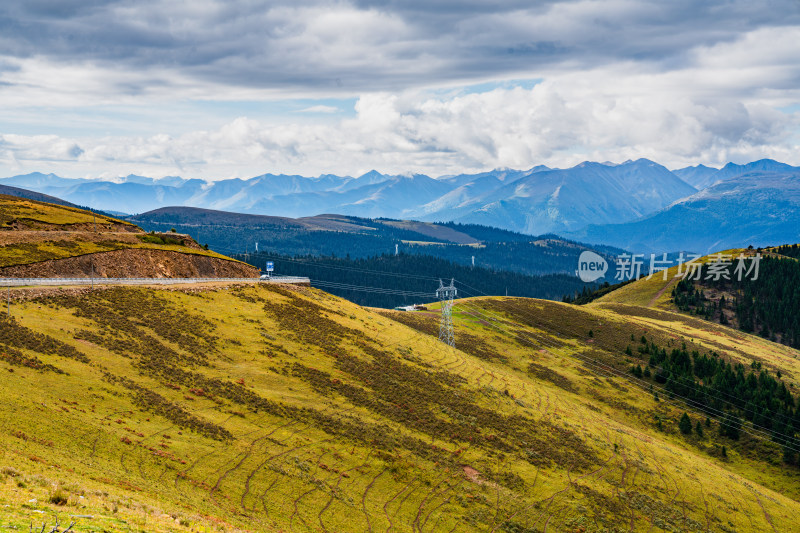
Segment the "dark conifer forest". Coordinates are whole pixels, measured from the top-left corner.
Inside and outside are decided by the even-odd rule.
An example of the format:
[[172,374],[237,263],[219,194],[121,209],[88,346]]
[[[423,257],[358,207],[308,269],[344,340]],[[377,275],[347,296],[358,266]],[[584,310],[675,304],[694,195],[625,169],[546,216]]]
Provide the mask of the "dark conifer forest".
[[[401,253],[397,256],[388,254],[369,258],[314,257],[310,256],[296,257],[261,253],[248,255],[246,261],[263,269],[267,261],[274,261],[275,274],[303,276],[311,278],[313,285],[362,305],[387,308],[436,301],[435,293],[441,278],[446,284],[454,277],[460,297],[491,295],[502,295],[531,297],[558,300],[568,293],[580,292],[586,285],[576,277],[563,274],[553,274],[541,276],[526,275],[521,273],[460,265],[439,257]],[[348,285],[354,288],[337,287],[332,284]]]
[[[797,314],[800,309],[800,262],[790,254],[799,254],[797,245],[776,248],[782,255],[771,255],[763,257],[760,262],[757,279],[744,275],[740,281],[734,273],[734,264],[728,267],[725,275],[716,280],[681,280],[672,292],[673,301],[680,310],[726,325],[731,325],[749,333],[755,333],[764,337],[796,348],[800,348],[800,319]],[[790,256],[784,256],[782,252],[786,252]]]

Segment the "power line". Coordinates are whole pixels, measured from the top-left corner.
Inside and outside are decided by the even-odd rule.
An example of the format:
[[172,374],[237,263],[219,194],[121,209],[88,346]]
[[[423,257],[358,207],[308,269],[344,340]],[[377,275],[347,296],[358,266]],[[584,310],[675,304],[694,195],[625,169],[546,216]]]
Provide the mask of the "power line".
[[[593,368],[599,368],[607,373],[612,373],[624,378],[646,392],[650,393],[649,386],[659,390],[667,395],[671,394],[681,399],[695,412],[699,409],[706,415],[710,414],[722,419],[726,413],[710,406],[698,406],[695,401],[656,385],[650,384],[606,364],[588,358],[579,353],[575,353],[574,356],[582,360],[587,365]],[[750,431],[744,427],[739,428],[744,432],[756,438],[771,440],[773,435],[783,437],[785,447],[800,453],[800,449],[794,448],[790,443],[795,436],[784,433],[774,431],[751,422],[754,430]],[[665,398],[664,402],[679,408],[683,407]],[[735,408],[741,409],[731,401],[721,400]],[[533,344],[523,337],[519,337],[522,341],[535,348]],[[692,389],[699,390],[695,387],[687,386]],[[476,311],[486,317],[481,311]]]
[[315,279],[311,279],[312,286],[316,286],[344,290],[348,290],[372,293],[414,297],[427,298],[433,298],[435,294],[420,292],[410,291],[364,286],[355,285],[336,282],[332,282]]
[[455,347],[454,335],[452,317],[453,300],[457,293],[457,289],[454,287],[452,278],[449,286],[445,286],[440,278],[439,283],[439,287],[436,291],[436,295],[441,302],[441,313],[439,335],[439,340],[452,347]]
[[[746,405],[742,405],[741,403],[737,404],[730,400],[725,400],[719,397],[718,399],[746,413],[750,413],[754,415],[758,414],[755,410],[747,409]],[[742,399],[710,386],[704,385],[707,391],[713,392],[719,395],[722,395],[738,402],[742,402]],[[701,393],[704,391],[695,385],[683,384],[688,388],[690,388],[697,392]],[[689,400],[689,401],[694,404],[698,403],[694,400]],[[676,394],[671,391],[666,391],[669,393]],[[532,317],[530,314],[526,316]],[[713,408],[709,406],[709,410]],[[766,427],[765,429],[769,431]]]
[[[302,264],[311,264],[317,267],[404,278],[414,279],[435,280],[431,277],[387,272],[374,270],[322,264],[316,261],[297,259],[290,259],[276,254],[259,254],[268,257],[279,258],[279,260]],[[430,297],[428,293],[423,293],[373,287],[366,287],[314,280],[313,284],[343,290],[349,290],[403,296]],[[617,374],[636,384],[641,387],[644,382],[614,368],[586,358],[576,352],[575,356],[581,359],[587,364],[593,367],[605,367],[605,371]],[[698,402],[649,383],[651,387],[683,399],[689,406],[696,406]],[[754,430],[762,436],[768,434],[792,438],[784,434],[775,432],[766,428],[753,424]],[[697,406],[705,412],[717,416],[723,417],[725,413],[710,406]],[[717,399],[745,412],[755,413],[731,401],[717,397]],[[706,389],[729,397],[741,402],[742,399],[731,396],[724,392],[706,386]],[[471,289],[484,296],[488,295],[473,287],[459,280],[460,284]],[[241,250],[224,247],[214,247],[220,249],[228,250],[238,255],[242,254]],[[699,392],[704,392],[693,385],[684,384],[686,387]],[[757,437],[759,436],[743,428],[744,432]],[[664,399],[666,403],[677,406],[678,405]],[[523,338],[523,341],[533,346],[528,340]],[[488,315],[478,312],[485,317]]]

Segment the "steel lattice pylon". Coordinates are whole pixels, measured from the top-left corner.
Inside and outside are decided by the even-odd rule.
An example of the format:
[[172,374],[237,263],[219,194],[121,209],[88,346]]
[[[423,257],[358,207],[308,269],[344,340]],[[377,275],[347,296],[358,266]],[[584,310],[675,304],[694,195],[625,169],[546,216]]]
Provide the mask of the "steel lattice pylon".
[[452,314],[453,300],[457,293],[457,291],[454,285],[454,281],[452,278],[449,286],[445,286],[440,278],[440,285],[436,292],[437,297],[442,303],[439,336],[439,340],[450,346],[455,346],[454,334],[452,318]]

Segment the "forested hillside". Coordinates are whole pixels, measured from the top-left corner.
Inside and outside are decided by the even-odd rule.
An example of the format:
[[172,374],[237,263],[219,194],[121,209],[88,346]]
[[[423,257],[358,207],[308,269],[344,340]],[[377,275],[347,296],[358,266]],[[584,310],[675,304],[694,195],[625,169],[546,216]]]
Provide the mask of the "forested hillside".
[[[554,235],[532,236],[475,224],[438,223],[423,234],[416,222],[326,215],[301,219],[285,219],[203,210],[181,211],[179,207],[129,218],[148,231],[167,232],[174,228],[180,233],[191,235],[198,243],[208,244],[211,249],[228,255],[258,251],[287,256],[332,256],[359,259],[394,253],[396,245],[404,254],[427,255],[471,267],[474,256],[475,266],[532,275],[561,273],[574,274],[581,251],[591,249],[609,258],[623,251],[611,247],[586,245],[562,239]],[[447,231],[436,232],[436,228],[456,232],[473,241],[468,245],[447,241]]]
[[292,257],[263,253],[237,257],[263,269],[267,261],[273,261],[276,274],[310,277],[313,285],[361,305],[386,308],[434,301],[440,278],[447,283],[454,277],[461,296],[504,295],[559,300],[566,294],[580,291],[585,287],[594,287],[581,282],[577,277],[560,274],[533,276],[513,272],[460,265],[437,257],[402,253],[396,256],[388,254],[370,258],[304,257]]
[[[796,408],[796,398],[781,380],[781,373],[772,376],[759,362],[753,361],[747,369],[742,363],[732,363],[724,359],[715,351],[701,354],[698,349],[689,349],[684,342],[680,348],[661,346],[642,337],[635,351],[648,363],[643,367],[637,364],[630,370],[637,378],[649,380],[651,376],[654,383],[662,384],[669,393],[687,401],[689,405],[711,416],[719,416],[721,424],[720,433],[735,440],[739,439],[742,426],[742,416],[760,431],[770,435],[772,440],[783,446],[786,464],[796,464],[800,442],[796,437],[796,428],[800,428],[800,408]],[[694,429],[690,427],[682,431],[686,433],[697,432],[702,435],[704,431],[699,422]],[[626,353],[632,354],[629,344]]]
[[775,247],[775,252],[761,258],[757,280],[748,275],[738,280],[734,273],[734,265],[729,265],[719,280],[681,280],[672,291],[673,301],[679,309],[722,324],[729,324],[744,331],[758,334],[766,338],[795,347],[800,347],[800,272],[800,262],[791,254],[798,254],[798,246]]

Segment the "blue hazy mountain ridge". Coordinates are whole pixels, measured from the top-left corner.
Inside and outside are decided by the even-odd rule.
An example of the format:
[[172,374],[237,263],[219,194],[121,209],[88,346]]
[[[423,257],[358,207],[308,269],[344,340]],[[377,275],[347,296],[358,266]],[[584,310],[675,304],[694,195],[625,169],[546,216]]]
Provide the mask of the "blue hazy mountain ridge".
[[[324,174],[317,177],[280,174],[265,174],[247,179],[234,178],[210,181],[173,176],[157,179],[133,175],[112,180],[68,179],[52,174],[35,173],[0,179],[0,184],[22,187],[80,205],[128,213],[143,213],[166,206],[187,206],[244,213],[297,218],[329,213],[375,218],[380,217],[480,224],[535,235],[554,233],[585,241],[624,247],[650,242],[646,234],[637,229],[642,220],[667,220],[662,212],[682,213],[693,224],[651,229],[668,234],[680,226],[692,231],[656,241],[659,249],[665,242],[681,245],[676,249],[695,249],[707,241],[742,243],[735,239],[754,238],[772,239],[788,233],[761,227],[771,219],[776,224],[798,221],[792,206],[786,204],[774,188],[780,185],[770,177],[798,175],[800,168],[765,159],[742,165],[730,163],[719,169],[699,165],[671,171],[654,161],[640,159],[619,164],[587,162],[563,170],[539,166],[524,170],[505,169],[433,178],[422,174],[404,175],[383,174],[374,170],[357,177]],[[749,175],[748,192],[750,205],[759,204],[749,232],[750,221],[740,221],[738,230],[720,225],[711,213],[723,214],[740,189],[732,190],[723,195],[697,196],[709,184],[715,184],[708,191],[721,191],[717,185]],[[776,213],[778,204],[790,212],[761,220],[767,213]],[[694,238],[695,233],[708,235],[699,240]],[[756,194],[763,188],[771,194]]]
[[[538,234],[616,219],[629,220],[645,212],[655,210],[694,191],[663,167],[646,159],[617,165],[585,163],[571,169],[555,170],[540,166],[525,170],[498,169],[490,172],[433,178],[420,174],[408,176],[383,174],[373,170],[359,177],[324,175],[314,178],[291,175],[266,174],[248,179],[225,179],[211,182],[173,177],[153,180],[134,175],[111,181],[61,178],[55,175],[33,174],[2,179],[0,183],[24,187],[83,205],[132,213],[144,212],[171,205],[180,205],[268,215],[299,217],[326,212],[371,216],[433,220],[461,219],[470,223],[469,212],[480,210],[473,219],[499,227]],[[604,215],[595,219],[592,208],[587,208],[585,222],[579,212],[573,213],[563,203],[590,200],[584,195],[559,200],[557,193],[566,181],[576,193],[583,187],[594,187],[592,201],[606,203],[606,208],[596,210]],[[543,203],[549,207],[549,215],[542,218],[539,225],[536,212]],[[619,179],[627,171],[637,179],[624,182]],[[508,218],[507,209],[518,210]],[[540,174],[548,176],[549,180],[535,178]],[[525,190],[541,197],[525,196]],[[520,222],[506,225],[507,219]],[[490,216],[495,210],[498,214],[495,220]],[[518,182],[522,188],[511,185]]]
[[[456,208],[419,216],[427,220],[450,220],[496,226],[528,234],[557,233],[579,229],[591,223],[629,221],[662,208],[676,200],[695,193],[696,189],[684,182],[664,167],[645,158],[616,165],[586,162],[569,169],[543,170],[529,173],[461,205]],[[418,213],[407,213],[412,219]]]
[[0,181],[3,185],[19,187],[38,192],[44,193],[43,188],[49,189],[61,187],[69,187],[81,183],[93,181],[92,180],[63,178],[51,173],[45,174],[38,172],[32,172],[32,173],[5,178]]
[[742,165],[729,163],[720,169],[700,165],[674,170],[673,173],[697,189],[701,190],[709,187],[720,181],[729,179],[749,173],[788,174],[800,171],[800,167],[795,167],[769,159],[762,159]]
[[551,170],[545,166],[541,165],[526,171],[507,169],[500,169],[489,172],[471,175],[464,174],[439,179],[456,187],[452,190],[428,203],[420,206],[407,209],[403,216],[431,220],[453,220],[470,211],[471,207],[487,196],[501,187],[537,172]]
[[800,242],[800,169],[796,169],[789,173],[779,174],[761,170],[749,172],[717,182],[712,186],[674,203],[664,209],[635,221],[621,224],[591,225],[579,231],[563,233],[565,237],[586,242],[597,242],[629,250],[658,253],[684,250],[699,253],[706,253],[748,245],[761,246]]
[[280,216],[298,217],[325,212],[372,218],[376,217],[405,218],[404,214],[408,207],[430,201],[445,194],[451,189],[451,185],[428,176],[416,174],[411,176],[389,176],[382,181],[367,180],[366,184],[357,183],[340,189],[308,192],[300,194],[286,194],[269,197],[263,197],[247,211],[254,213],[268,213]]
[[709,177],[719,171],[720,169],[699,164],[699,165],[682,168],[673,170],[672,172],[684,181],[699,190],[702,190],[713,183],[709,183]]

